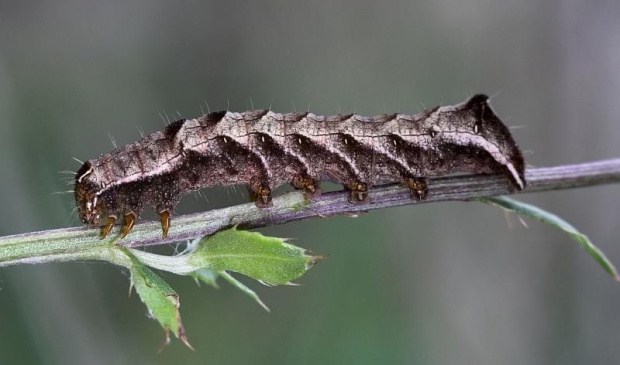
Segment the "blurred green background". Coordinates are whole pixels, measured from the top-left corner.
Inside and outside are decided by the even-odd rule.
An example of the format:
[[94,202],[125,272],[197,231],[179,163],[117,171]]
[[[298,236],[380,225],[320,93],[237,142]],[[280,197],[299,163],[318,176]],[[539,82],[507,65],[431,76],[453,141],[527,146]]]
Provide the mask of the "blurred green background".
[[[91,159],[111,149],[110,133],[119,145],[137,140],[140,128],[148,133],[163,128],[165,119],[200,116],[201,108],[241,110],[272,107],[273,111],[311,110],[316,113],[356,112],[370,115],[396,111],[414,113],[431,106],[459,102],[475,92],[491,93],[496,111],[511,127],[531,166],[582,162],[620,156],[620,4],[616,1],[543,1],[441,0],[378,2],[362,1],[72,1],[1,1],[0,9],[0,236],[75,225],[72,196],[51,194],[69,189],[59,171],[79,168],[72,158]],[[296,238],[296,244],[330,256],[299,281],[303,286],[268,288],[245,279],[272,309],[270,314],[224,282],[221,289],[197,288],[191,279],[163,275],[181,296],[181,312],[194,353],[175,340],[162,354],[156,354],[164,334],[134,293],[129,299],[127,273],[108,264],[80,263],[0,268],[0,363],[95,364],[155,363],[264,364],[404,364],[551,364],[620,363],[620,287],[566,235],[532,221],[527,228],[497,209],[474,203],[442,203],[372,212],[354,219],[344,217],[301,222],[260,230],[271,235]],[[618,224],[619,190],[618,185],[528,195],[521,198],[559,214],[584,232],[618,264],[620,260]],[[245,201],[245,189],[213,189],[205,193],[209,200],[187,196],[178,211],[191,212]]]

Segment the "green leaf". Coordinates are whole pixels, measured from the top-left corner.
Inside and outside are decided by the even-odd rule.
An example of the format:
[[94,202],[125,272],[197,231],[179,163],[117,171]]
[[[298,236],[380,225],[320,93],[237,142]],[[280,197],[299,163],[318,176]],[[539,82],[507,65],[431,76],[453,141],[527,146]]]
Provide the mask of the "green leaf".
[[532,205],[514,200],[507,197],[488,197],[476,199],[482,202],[498,206],[508,211],[517,213],[519,215],[535,219],[555,227],[567,233],[584,248],[586,252],[596,260],[615,280],[620,282],[620,277],[615,266],[610,261],[602,251],[590,241],[588,237],[580,232],[566,221],[554,214],[550,213]]
[[220,276],[259,304],[263,308],[270,313],[270,310],[264,303],[260,298],[254,291],[225,271],[221,272],[217,272],[212,270],[205,269],[201,269],[196,271],[188,274],[196,280],[197,284],[203,282],[215,288],[219,289],[219,285],[217,284],[217,280]]
[[170,342],[169,337],[170,331],[188,347],[193,350],[186,337],[179,311],[180,303],[179,295],[159,276],[142,263],[126,249],[122,250],[131,257],[132,263],[129,268],[131,273],[131,283],[142,301],[147,307],[151,316],[157,320],[164,329],[166,336],[164,346]]
[[270,285],[276,285],[289,284],[307,272],[322,257],[306,255],[306,250],[287,243],[283,239],[263,236],[261,233],[232,229],[219,232],[198,242],[196,249],[191,253],[187,263],[197,268],[203,268],[213,270],[218,272],[231,271],[240,273]]
[[194,279],[198,285],[202,282],[214,288],[219,289],[219,285],[217,284],[217,280],[219,276],[218,272],[211,270],[205,269],[201,269],[195,271],[188,274],[189,276],[194,278]]
[[251,289],[228,273],[224,271],[225,272],[218,273],[231,284],[236,287],[259,304],[263,308],[268,312],[270,312],[270,310],[264,303],[256,293]]

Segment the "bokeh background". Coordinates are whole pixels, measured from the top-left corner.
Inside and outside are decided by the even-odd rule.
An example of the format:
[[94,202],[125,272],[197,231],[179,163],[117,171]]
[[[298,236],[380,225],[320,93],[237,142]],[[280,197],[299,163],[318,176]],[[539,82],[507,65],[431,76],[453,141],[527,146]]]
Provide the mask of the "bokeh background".
[[[147,133],[163,128],[166,119],[199,116],[202,110],[266,108],[283,111],[311,109],[315,113],[357,112],[370,115],[396,111],[412,113],[437,104],[457,103],[476,92],[491,93],[496,111],[510,124],[531,165],[540,166],[582,162],[620,156],[620,4],[616,1],[545,1],[439,0],[378,2],[366,1],[84,1],[1,1],[0,15],[0,235],[77,225],[71,195],[51,194],[69,189],[59,171],[79,168],[72,158],[90,159],[112,148],[109,133],[119,145],[137,140],[140,128]],[[34,363],[63,364],[187,363],[232,364],[418,363],[433,364],[557,364],[620,363],[620,287],[574,242],[554,229],[531,221],[528,228],[495,208],[473,203],[444,203],[377,211],[353,219],[343,217],[294,223],[260,230],[271,235],[296,238],[295,243],[331,257],[300,279],[301,286],[268,288],[245,279],[273,310],[268,313],[224,282],[220,290],[197,286],[190,279],[163,274],[181,296],[183,318],[194,353],[175,340],[162,354],[156,354],[164,335],[135,294],[127,298],[128,273],[105,263],[78,263],[0,268],[0,364]],[[615,263],[620,263],[619,221],[620,191],[617,185],[527,195],[520,198],[559,214],[591,237]],[[214,189],[206,192],[208,200],[187,196],[178,210],[187,213],[245,201],[243,189]]]

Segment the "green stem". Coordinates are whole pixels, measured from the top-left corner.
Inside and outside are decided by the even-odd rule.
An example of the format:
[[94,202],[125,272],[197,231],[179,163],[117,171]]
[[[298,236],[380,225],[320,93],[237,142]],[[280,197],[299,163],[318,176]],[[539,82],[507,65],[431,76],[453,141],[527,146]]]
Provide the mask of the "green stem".
[[[312,218],[346,214],[358,214],[365,211],[403,205],[453,200],[466,200],[483,197],[510,194],[506,179],[500,176],[471,175],[434,178],[429,183],[430,194],[427,200],[419,202],[410,199],[408,190],[396,184],[374,188],[371,192],[372,200],[370,204],[348,204],[346,192],[327,193],[310,202],[305,202],[300,193],[296,192],[274,198],[274,208],[258,209],[252,203],[178,217],[173,220],[173,226],[167,239],[161,238],[161,229],[158,222],[147,222],[137,225],[129,236],[121,241],[117,236],[110,239],[101,240],[97,229],[84,227],[68,228],[0,237],[0,267],[13,265],[82,260],[103,260],[127,267],[132,261],[115,245],[121,242],[124,247],[135,247],[168,244],[172,242],[181,242],[211,234],[219,230],[235,225],[247,228],[279,224]],[[620,182],[620,159],[545,168],[527,169],[526,176],[529,185],[523,192],[536,192]],[[184,275],[192,270],[183,255],[173,257],[156,255],[135,250],[130,251],[148,266]]]
[[169,272],[180,275],[186,275],[198,269],[190,264],[188,262],[189,255],[185,254],[173,256],[161,255],[150,253],[144,251],[133,249],[129,249],[132,255],[133,255],[144,264],[152,268]]

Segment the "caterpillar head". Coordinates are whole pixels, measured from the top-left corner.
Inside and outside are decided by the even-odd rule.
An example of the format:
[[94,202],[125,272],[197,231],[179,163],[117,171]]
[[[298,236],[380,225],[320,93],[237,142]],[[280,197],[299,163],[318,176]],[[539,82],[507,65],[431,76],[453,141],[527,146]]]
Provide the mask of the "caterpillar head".
[[94,171],[94,167],[91,161],[86,161],[78,171],[76,175],[74,194],[75,194],[76,205],[78,209],[78,214],[81,221],[86,224],[97,225],[101,223],[104,212],[104,207],[103,200],[98,197],[98,187],[88,178]]

